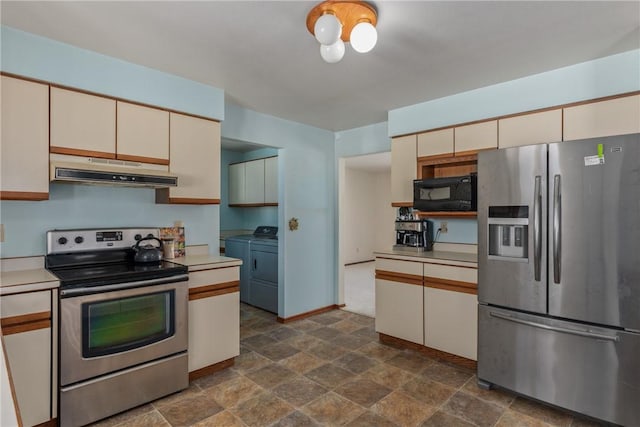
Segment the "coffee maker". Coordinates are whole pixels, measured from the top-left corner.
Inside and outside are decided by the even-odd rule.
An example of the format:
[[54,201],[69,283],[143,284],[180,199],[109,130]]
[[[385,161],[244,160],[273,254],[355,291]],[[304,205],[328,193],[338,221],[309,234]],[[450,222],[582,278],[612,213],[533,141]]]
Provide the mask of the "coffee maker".
[[408,249],[416,251],[431,251],[433,248],[433,222],[425,219],[398,219],[395,221],[396,243],[393,249]]

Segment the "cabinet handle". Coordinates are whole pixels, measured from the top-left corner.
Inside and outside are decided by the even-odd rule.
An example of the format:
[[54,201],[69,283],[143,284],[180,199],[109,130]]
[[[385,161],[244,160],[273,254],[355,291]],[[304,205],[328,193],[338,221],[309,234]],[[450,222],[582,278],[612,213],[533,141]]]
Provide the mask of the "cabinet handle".
[[257,268],[257,259],[254,259],[254,270],[258,269]]

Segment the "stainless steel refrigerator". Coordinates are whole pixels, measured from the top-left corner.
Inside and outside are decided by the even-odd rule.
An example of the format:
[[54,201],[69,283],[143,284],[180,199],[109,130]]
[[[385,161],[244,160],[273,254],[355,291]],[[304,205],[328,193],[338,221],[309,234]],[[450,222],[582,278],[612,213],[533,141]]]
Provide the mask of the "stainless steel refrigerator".
[[480,386],[499,386],[548,403],[610,422],[628,426],[640,426],[640,134],[536,145],[482,152],[478,156],[478,298],[479,302],[478,377]]

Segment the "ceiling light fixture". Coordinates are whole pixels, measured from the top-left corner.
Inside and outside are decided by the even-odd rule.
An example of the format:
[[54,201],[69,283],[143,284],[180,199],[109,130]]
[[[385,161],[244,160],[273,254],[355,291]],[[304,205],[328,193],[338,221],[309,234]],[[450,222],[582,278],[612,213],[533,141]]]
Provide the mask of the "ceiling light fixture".
[[316,5],[308,14],[306,24],[309,31],[321,45],[320,49],[321,57],[328,63],[337,63],[343,58],[345,51],[345,42],[349,42],[356,52],[363,53],[370,52],[377,43],[377,33],[376,29],[377,19],[376,10],[369,4],[363,1],[353,0],[329,0]]

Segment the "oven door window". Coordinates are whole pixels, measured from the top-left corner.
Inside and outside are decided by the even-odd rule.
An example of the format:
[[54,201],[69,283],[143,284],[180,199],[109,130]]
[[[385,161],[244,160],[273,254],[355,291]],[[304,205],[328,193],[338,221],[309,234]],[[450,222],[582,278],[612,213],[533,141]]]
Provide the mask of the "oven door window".
[[83,357],[87,358],[112,354],[138,348],[173,336],[175,332],[174,310],[175,304],[175,290],[101,301],[90,302],[82,304],[82,331]]

